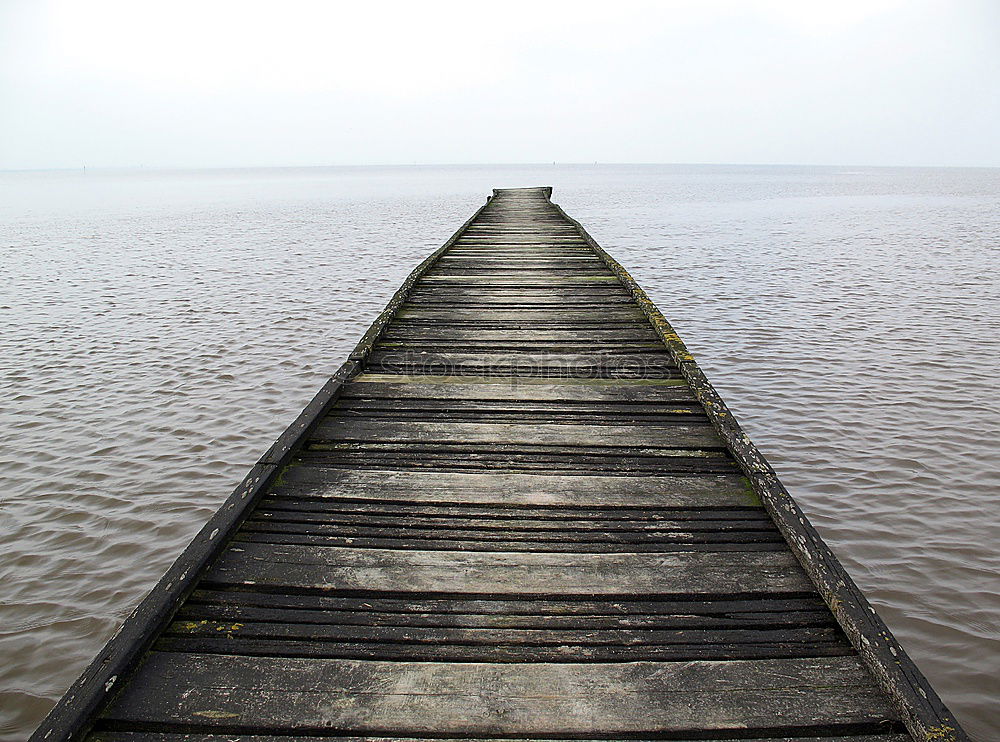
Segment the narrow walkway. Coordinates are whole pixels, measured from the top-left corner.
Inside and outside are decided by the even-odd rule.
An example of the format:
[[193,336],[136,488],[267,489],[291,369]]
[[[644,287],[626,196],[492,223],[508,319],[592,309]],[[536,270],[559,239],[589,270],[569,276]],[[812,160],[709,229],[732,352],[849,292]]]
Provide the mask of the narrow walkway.
[[102,713],[91,739],[119,742],[326,736],[412,738],[744,739],[897,742],[911,739],[886,693],[879,689],[755,494],[633,295],[541,189],[501,190],[416,283],[354,376],[158,637],[137,674]]

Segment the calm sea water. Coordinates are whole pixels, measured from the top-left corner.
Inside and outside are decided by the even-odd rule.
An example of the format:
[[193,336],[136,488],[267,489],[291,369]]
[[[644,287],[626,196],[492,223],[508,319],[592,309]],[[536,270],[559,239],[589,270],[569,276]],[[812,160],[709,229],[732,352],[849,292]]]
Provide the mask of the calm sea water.
[[977,740],[1000,739],[1000,452],[1000,275],[1000,170],[550,166],[138,172],[0,173],[0,529],[0,739],[17,741],[28,734],[250,466],[339,364],[411,268],[465,220],[495,186],[554,185],[554,197],[632,272],[678,329],[749,432],[931,682]]

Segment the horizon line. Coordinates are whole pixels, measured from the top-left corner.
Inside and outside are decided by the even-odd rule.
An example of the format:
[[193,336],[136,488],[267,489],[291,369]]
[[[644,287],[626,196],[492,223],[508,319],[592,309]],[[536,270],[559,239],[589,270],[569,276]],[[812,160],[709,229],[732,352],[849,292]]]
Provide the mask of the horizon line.
[[21,173],[66,173],[90,171],[212,171],[337,169],[412,168],[556,167],[715,167],[805,168],[898,169],[1000,169],[1000,165],[878,164],[858,164],[850,163],[836,164],[779,162],[658,162],[545,161],[547,162],[409,163],[323,164],[293,165],[118,165],[0,168],[0,173],[8,174]]

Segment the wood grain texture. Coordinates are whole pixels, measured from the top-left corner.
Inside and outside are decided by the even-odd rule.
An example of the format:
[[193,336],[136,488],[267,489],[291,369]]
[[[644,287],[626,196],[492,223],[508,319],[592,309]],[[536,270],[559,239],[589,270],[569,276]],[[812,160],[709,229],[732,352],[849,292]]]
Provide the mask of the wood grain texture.
[[582,506],[634,507],[718,507],[755,505],[760,504],[739,475],[677,476],[556,476],[544,474],[525,474],[502,471],[476,472],[438,472],[338,469],[301,466],[287,469],[274,493],[327,498],[339,497],[366,500],[393,500],[413,502],[500,504],[529,507],[546,505],[567,507]]
[[855,658],[666,663],[645,662],[597,665],[533,664],[518,666],[516,673],[504,665],[480,663],[419,663],[248,657],[153,652],[142,669],[140,678],[110,707],[106,718],[138,724],[152,720],[205,727],[251,727],[265,731],[352,730],[354,734],[437,735],[600,735],[791,727],[813,724],[819,715],[826,726],[891,726],[897,717],[882,696],[869,685],[866,671]]
[[723,448],[721,440],[709,424],[703,422],[692,424],[627,426],[532,423],[528,425],[454,422],[428,423],[393,420],[385,421],[334,418],[325,420],[313,432],[312,441],[355,441],[450,442],[504,444],[585,446],[589,445],[676,449],[680,448],[703,449]]
[[368,589],[389,592],[412,591],[512,595],[689,594],[798,593],[813,590],[797,562],[789,553],[770,553],[600,554],[561,554],[494,552],[479,553],[336,548],[244,543],[232,545],[210,568],[205,579],[211,583],[328,590]]
[[[322,739],[322,736],[312,737],[297,733],[293,736],[243,733],[212,734],[207,732],[187,733],[132,732],[116,731],[99,731],[87,738],[89,742],[292,742],[305,739]],[[768,742],[908,742],[913,739],[907,734],[861,734],[848,737],[838,735],[833,737],[827,736],[820,738],[815,736],[775,737],[768,737]],[[398,737],[380,735],[377,737],[337,736],[338,742],[430,742],[432,738],[436,742],[467,742],[467,738],[462,740],[442,738]],[[726,740],[698,737],[696,742],[732,742],[732,738]],[[481,739],[481,742],[510,742],[510,740],[492,739]],[[674,737],[675,740],[695,742],[693,738]],[[569,740],[553,740],[550,742],[572,742]]]

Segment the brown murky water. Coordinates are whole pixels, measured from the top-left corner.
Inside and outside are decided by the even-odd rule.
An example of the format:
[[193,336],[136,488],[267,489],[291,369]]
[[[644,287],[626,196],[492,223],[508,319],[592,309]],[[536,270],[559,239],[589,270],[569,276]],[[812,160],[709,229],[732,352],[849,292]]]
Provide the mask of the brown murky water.
[[910,653],[976,739],[1000,739],[1000,400],[1000,170],[624,167],[419,168],[0,174],[0,534],[0,740],[24,738],[250,466],[342,360],[408,271],[465,220],[493,186],[554,185],[555,198],[633,273],[676,326],[747,429]]

